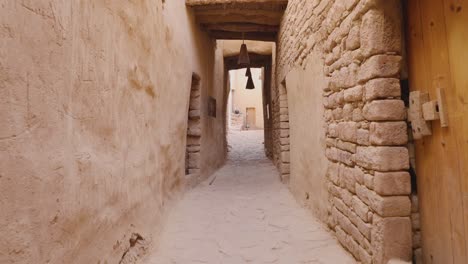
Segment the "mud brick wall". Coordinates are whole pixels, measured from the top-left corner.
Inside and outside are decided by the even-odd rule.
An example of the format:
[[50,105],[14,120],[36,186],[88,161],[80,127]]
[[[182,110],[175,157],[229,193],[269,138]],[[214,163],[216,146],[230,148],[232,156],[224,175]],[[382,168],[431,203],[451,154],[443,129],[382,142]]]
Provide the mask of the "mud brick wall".
[[405,105],[402,100],[399,77],[401,69],[401,9],[399,1],[369,0],[315,0],[311,1],[291,0],[284,16],[278,38],[276,88],[272,91],[273,113],[273,160],[285,176],[294,177],[294,172],[288,175],[289,152],[294,146],[289,146],[289,128],[287,124],[287,83],[284,91],[282,83],[290,70],[295,67],[302,67],[312,52],[321,54],[323,61],[323,74],[327,84],[323,88],[324,124],[326,128],[326,136],[323,149],[316,149],[317,155],[326,155],[329,161],[327,174],[328,188],[328,225],[335,233],[339,241],[355,258],[363,263],[386,263],[391,259],[411,260],[412,256],[411,190],[408,150],[406,146],[408,139]]

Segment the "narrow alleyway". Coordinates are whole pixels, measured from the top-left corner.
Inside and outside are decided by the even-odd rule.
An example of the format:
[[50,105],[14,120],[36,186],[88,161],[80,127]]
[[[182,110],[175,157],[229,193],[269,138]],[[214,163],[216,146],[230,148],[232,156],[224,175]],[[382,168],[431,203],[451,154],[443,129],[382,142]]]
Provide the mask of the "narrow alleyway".
[[310,263],[354,263],[353,259],[312,215],[298,205],[286,187],[280,182],[278,172],[270,161],[265,157],[263,147],[263,131],[230,132],[230,145],[232,146],[227,164],[208,180],[185,195],[172,211],[163,232],[157,250],[146,259],[146,263],[178,263],[182,264],[197,263],[208,263],[212,264],[225,263],[279,263],[283,264]]

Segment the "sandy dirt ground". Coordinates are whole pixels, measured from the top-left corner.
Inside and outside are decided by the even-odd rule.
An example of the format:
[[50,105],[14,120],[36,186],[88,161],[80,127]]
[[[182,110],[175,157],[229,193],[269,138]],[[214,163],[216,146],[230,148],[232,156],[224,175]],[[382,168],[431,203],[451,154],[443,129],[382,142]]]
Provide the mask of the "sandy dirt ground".
[[263,131],[231,131],[229,141],[231,148],[227,164],[217,172],[208,180],[186,194],[170,213],[160,239],[158,248],[147,257],[143,263],[156,264],[190,264],[206,263],[210,264],[273,263],[281,264],[326,263],[340,264],[345,263],[356,263],[353,259],[338,243],[319,221],[297,203],[286,187],[280,182],[278,172],[270,161],[265,157],[263,149]]

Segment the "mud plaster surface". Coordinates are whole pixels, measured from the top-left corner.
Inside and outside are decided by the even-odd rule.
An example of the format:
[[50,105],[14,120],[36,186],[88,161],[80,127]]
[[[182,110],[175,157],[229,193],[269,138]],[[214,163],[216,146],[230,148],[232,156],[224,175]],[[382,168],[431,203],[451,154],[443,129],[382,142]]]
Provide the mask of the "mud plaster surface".
[[278,173],[270,161],[264,156],[263,145],[263,131],[234,131],[228,136],[232,147],[227,164],[208,180],[186,194],[170,213],[159,243],[159,248],[154,250],[143,263],[157,264],[162,263],[281,263],[355,263],[351,256],[341,248],[335,238],[326,231],[322,224],[296,202],[285,185],[280,182]]

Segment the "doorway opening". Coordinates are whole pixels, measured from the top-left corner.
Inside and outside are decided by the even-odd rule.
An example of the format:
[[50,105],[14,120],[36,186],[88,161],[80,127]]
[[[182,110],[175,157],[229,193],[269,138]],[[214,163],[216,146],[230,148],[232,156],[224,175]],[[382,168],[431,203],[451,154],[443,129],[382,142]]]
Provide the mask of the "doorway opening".
[[286,82],[284,79],[280,84],[278,88],[278,100],[277,104],[279,108],[279,124],[277,136],[279,137],[279,144],[275,144],[274,147],[277,148],[274,152],[279,154],[275,159],[276,164],[279,169],[281,173],[281,180],[286,183],[289,182],[290,174],[290,135],[288,99],[287,94]]
[[246,89],[247,77],[245,76],[246,70],[244,67],[244,69],[232,70],[229,73],[230,95],[228,101],[229,108],[228,115],[229,129],[242,131],[247,130],[263,130],[264,126],[263,103],[263,68],[253,68],[251,69],[253,81],[254,81],[255,89],[250,90]]
[[201,81],[200,77],[197,74],[193,73],[192,78],[190,93],[188,112],[187,140],[186,147],[185,170],[185,175],[200,174],[200,158],[202,129],[201,128],[201,89],[200,85]]
[[[256,160],[264,156],[264,138],[263,91],[264,87],[263,72],[264,68],[251,68],[251,73],[255,88],[253,89],[246,89],[247,79],[246,74],[247,68],[242,68],[229,71],[229,90],[227,118],[229,132],[227,138],[231,159],[233,155],[246,155],[243,157],[250,157],[249,160]],[[250,144],[255,147],[255,151],[251,148],[246,148],[242,146],[245,144]]]

